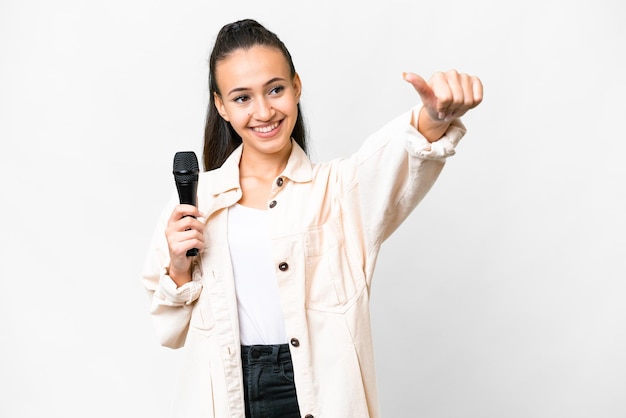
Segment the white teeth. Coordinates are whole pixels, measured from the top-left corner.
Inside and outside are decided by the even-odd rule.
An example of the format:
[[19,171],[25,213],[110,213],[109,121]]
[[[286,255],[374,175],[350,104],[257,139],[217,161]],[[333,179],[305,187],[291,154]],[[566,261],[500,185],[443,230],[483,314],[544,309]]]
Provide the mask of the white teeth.
[[261,133],[267,133],[277,128],[279,124],[278,122],[268,126],[262,127],[256,127],[252,129],[255,131]]

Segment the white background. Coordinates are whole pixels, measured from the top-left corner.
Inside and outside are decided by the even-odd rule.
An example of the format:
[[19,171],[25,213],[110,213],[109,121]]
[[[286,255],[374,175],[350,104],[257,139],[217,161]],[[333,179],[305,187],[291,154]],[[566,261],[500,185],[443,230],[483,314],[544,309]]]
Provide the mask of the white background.
[[304,84],[302,108],[310,129],[313,161],[352,153],[369,133],[416,102],[419,96],[400,78],[403,70],[429,77],[435,71],[453,68],[480,76],[486,89],[484,103],[464,118],[469,131],[432,191],[382,251],[373,289],[372,309],[382,411],[384,417],[577,418],[626,417],[626,187],[624,111],[626,107],[624,4],[616,0],[574,1],[379,1],[362,3],[271,1],[67,1],[0,0],[0,291],[0,417],[164,417],[182,353],[157,345],[139,275],[157,216],[173,190],[172,157],[177,150],[195,150],[200,156],[207,98],[208,55],[216,33],[224,23],[251,16],[278,34],[290,49]]

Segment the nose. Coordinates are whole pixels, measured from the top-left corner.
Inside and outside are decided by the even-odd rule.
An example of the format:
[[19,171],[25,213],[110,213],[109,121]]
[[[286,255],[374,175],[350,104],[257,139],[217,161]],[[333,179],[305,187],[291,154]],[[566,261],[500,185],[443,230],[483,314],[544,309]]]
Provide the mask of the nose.
[[267,121],[271,119],[274,114],[274,110],[270,102],[265,98],[261,98],[256,101],[254,110],[253,114],[256,119],[262,121]]

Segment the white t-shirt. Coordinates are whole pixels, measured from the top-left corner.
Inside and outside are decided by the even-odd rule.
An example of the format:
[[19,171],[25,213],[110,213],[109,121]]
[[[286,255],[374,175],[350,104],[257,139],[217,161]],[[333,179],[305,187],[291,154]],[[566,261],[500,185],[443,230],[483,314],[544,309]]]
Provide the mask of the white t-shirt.
[[269,238],[267,211],[235,204],[229,208],[228,219],[228,238],[235,281],[235,285],[238,305],[241,344],[246,345],[264,344],[283,344],[287,342],[283,315],[271,252],[271,242]]

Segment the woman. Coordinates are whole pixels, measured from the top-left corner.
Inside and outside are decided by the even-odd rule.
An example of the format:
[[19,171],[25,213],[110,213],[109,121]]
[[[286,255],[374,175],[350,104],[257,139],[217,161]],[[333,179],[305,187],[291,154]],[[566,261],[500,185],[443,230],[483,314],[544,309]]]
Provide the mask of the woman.
[[[211,56],[209,81],[211,100],[208,110],[203,159],[205,172],[200,175],[198,186],[198,207],[178,204],[175,191],[156,231],[142,279],[152,298],[151,311],[161,343],[172,348],[187,347],[174,408],[175,417],[379,417],[369,313],[369,290],[380,245],[407,217],[431,187],[465,130],[458,118],[482,101],[482,84],[478,78],[453,71],[435,74],[428,83],[415,74],[403,74],[406,81],[413,85],[423,103],[396,118],[365,141],[358,152],[349,158],[314,165],[306,155],[305,129],[299,106],[302,85],[289,53],[279,38],[254,20],[244,20],[225,25],[218,34]],[[191,247],[201,250],[198,257],[185,256]]]

